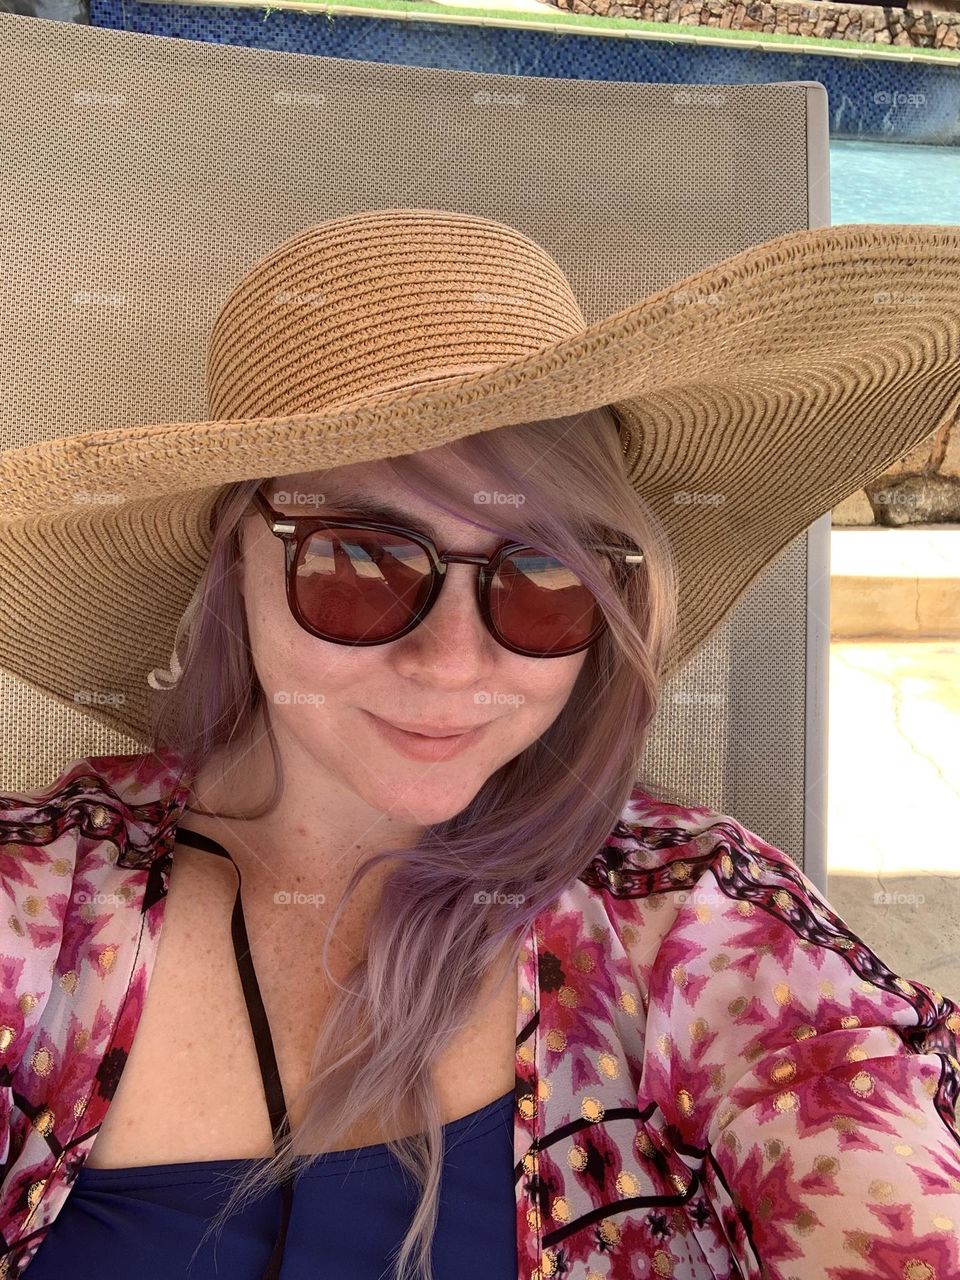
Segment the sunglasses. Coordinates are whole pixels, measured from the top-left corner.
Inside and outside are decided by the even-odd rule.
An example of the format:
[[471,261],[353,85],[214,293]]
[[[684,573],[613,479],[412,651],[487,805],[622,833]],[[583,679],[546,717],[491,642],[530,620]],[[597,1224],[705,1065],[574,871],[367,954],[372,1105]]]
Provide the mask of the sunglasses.
[[[355,646],[383,645],[404,636],[422,622],[439,596],[448,563],[478,565],[477,595],[481,617],[490,634],[507,650],[528,657],[557,657],[573,654],[590,646],[607,627],[595,595],[557,558],[520,542],[503,542],[489,557],[473,553],[441,552],[429,536],[417,530],[366,519],[312,515],[292,516],[276,511],[259,489],[251,499],[273,533],[284,542],[287,602],[296,621],[307,633],[333,643]],[[643,552],[601,543],[588,544],[604,556],[603,563],[611,577],[626,573],[626,566],[643,562]]]

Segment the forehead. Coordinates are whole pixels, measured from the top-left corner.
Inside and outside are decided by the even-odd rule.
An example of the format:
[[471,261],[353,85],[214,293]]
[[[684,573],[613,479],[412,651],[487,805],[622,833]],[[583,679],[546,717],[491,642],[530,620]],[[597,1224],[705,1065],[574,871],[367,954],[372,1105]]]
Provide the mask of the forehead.
[[[435,535],[464,525],[464,518],[446,511],[429,497],[414,492],[380,460],[321,470],[300,472],[275,477],[264,487],[267,495],[278,509],[293,513],[326,511],[360,516],[414,527]],[[478,494],[490,490],[491,481],[484,484],[475,471],[464,466],[461,459],[453,457],[440,458],[441,450],[434,450],[436,456],[424,462],[427,488],[431,472],[442,473],[444,484],[454,489],[468,508],[477,511],[476,525],[482,525],[490,508]],[[314,502],[305,502],[305,495],[314,498]]]

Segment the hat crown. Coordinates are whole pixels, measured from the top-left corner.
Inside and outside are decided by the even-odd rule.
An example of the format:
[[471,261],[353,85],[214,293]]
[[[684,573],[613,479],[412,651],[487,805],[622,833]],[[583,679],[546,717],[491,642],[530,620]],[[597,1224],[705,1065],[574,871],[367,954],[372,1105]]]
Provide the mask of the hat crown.
[[387,391],[445,381],[518,361],[584,330],[585,321],[568,279],[544,247],[511,226],[476,215],[426,209],[388,209],[323,222],[296,235],[258,261],[228,295],[211,330],[207,364],[208,407],[211,419],[224,420],[291,415],[358,403]]

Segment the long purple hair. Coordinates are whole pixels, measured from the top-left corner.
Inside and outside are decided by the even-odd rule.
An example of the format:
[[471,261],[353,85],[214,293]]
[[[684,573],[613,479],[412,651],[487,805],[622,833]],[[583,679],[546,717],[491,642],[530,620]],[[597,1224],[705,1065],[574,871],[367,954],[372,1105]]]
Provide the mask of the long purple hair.
[[[376,854],[358,866],[337,905],[329,934],[361,877],[385,859],[396,859],[368,928],[365,955],[342,984],[333,980],[325,945],[322,963],[335,993],[311,1061],[303,1122],[285,1143],[240,1178],[208,1230],[219,1229],[231,1212],[263,1193],[279,1176],[311,1164],[311,1153],[334,1151],[357,1123],[376,1114],[387,1133],[409,1133],[409,1116],[417,1132],[387,1144],[415,1180],[421,1194],[409,1229],[396,1253],[397,1280],[432,1279],[431,1255],[443,1156],[443,1118],[430,1083],[430,1066],[470,1018],[484,978],[506,946],[512,963],[500,981],[515,973],[521,944],[534,919],[576,881],[609,834],[640,776],[641,757],[658,704],[662,665],[676,627],[676,571],[666,533],[627,479],[615,413],[605,406],[585,413],[478,432],[443,447],[477,471],[497,478],[499,490],[524,493],[524,503],[477,506],[422,469],[419,453],[387,459],[395,477],[438,507],[495,534],[545,548],[571,568],[595,592],[609,627],[591,647],[566,705],[542,736],[488,778],[462,812],[424,830],[417,845]],[[175,751],[196,770],[219,747],[247,742],[260,725],[267,729],[276,768],[272,794],[257,811],[216,816],[248,819],[272,810],[283,790],[283,770],[265,699],[255,673],[238,576],[241,553],[238,526],[263,478],[226,485],[217,498],[211,559],[177,633],[186,655],[173,663],[179,679],[156,700],[153,747]],[[639,545],[645,561],[612,577],[586,544],[598,539]],[[648,794],[679,802],[662,785]]]

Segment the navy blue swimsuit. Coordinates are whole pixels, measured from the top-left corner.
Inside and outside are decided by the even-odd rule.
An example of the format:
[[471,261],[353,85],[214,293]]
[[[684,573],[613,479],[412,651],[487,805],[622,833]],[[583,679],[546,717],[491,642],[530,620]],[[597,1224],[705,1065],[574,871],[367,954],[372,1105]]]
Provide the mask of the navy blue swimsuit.
[[[396,1251],[411,1222],[418,1196],[415,1183],[384,1143],[346,1151],[323,1153],[282,1187],[275,1187],[232,1216],[197,1249],[210,1221],[251,1159],[199,1161],[120,1169],[81,1168],[73,1188],[30,1265],[31,1280],[82,1280],[108,1274],[114,1280],[167,1280],[172,1276],[314,1280],[383,1280],[392,1275]],[[513,1146],[513,1092],[445,1126],[445,1153],[432,1260],[435,1280],[515,1280],[518,1271]],[[239,868],[232,934],[275,1139],[289,1130],[273,1045],[250,954],[240,899]],[[178,841],[234,860],[217,842],[191,831],[178,830]]]

